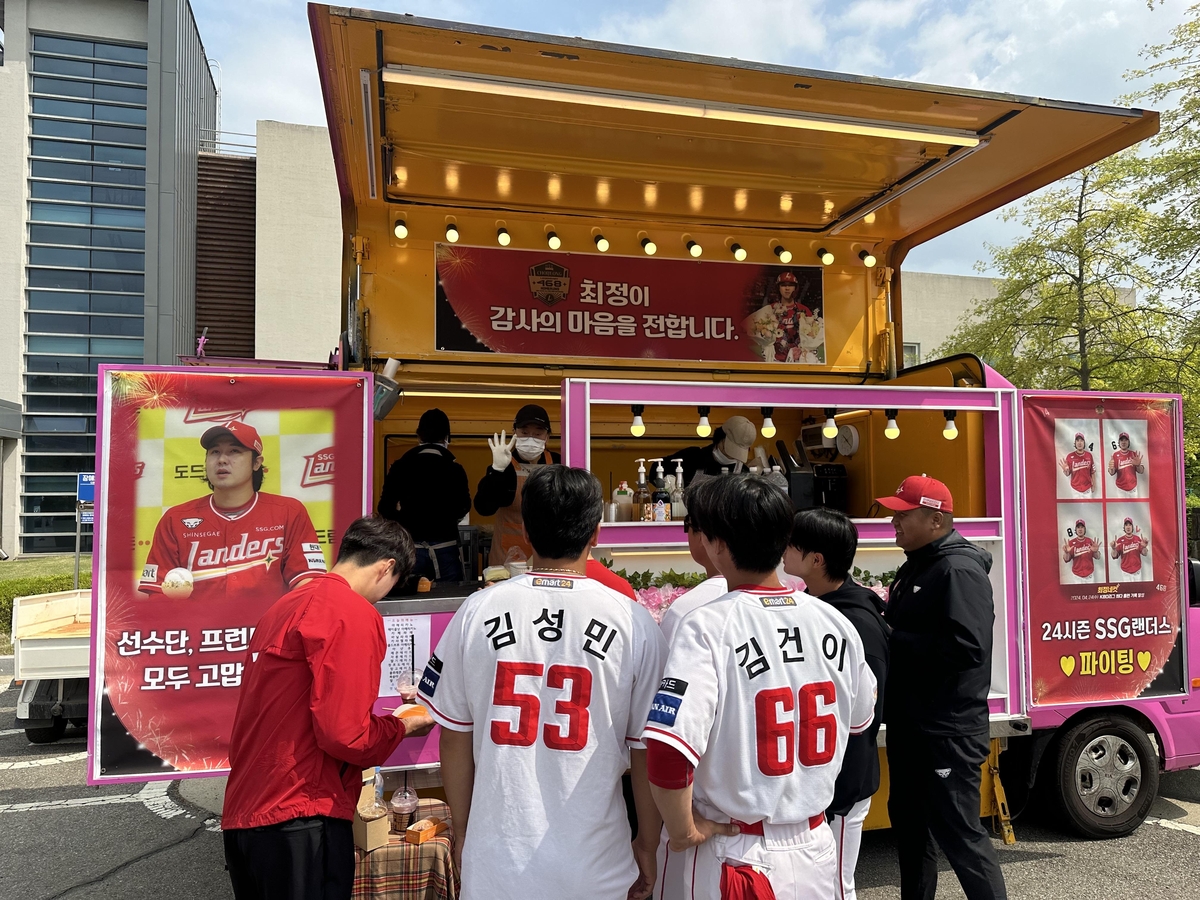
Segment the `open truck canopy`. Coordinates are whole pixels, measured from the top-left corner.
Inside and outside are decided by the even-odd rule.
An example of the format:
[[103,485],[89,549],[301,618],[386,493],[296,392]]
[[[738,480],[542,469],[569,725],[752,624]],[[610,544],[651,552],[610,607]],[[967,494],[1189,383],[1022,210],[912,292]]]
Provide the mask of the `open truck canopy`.
[[[408,249],[427,247],[453,215],[466,243],[493,242],[497,219],[503,219],[516,248],[540,241],[549,221],[567,250],[586,248],[598,226],[613,245],[637,248],[643,234],[655,239],[661,256],[687,258],[686,237],[704,244],[706,259],[738,240],[755,259],[782,243],[802,265],[826,247],[841,263],[868,249],[890,273],[893,317],[899,330],[899,266],[911,248],[1148,137],[1158,130],[1158,113],[847,75],[312,4],[309,10],[348,234],[366,238],[376,254],[401,213],[409,230]],[[867,358],[891,352],[889,346],[857,341],[855,351],[836,354],[829,363],[862,371]],[[433,351],[433,344],[388,348],[407,359]],[[857,319],[875,314],[861,299],[853,305]],[[867,321],[867,332],[878,333],[886,322]],[[371,343],[394,344],[376,330]],[[886,370],[886,359],[877,357],[872,372]]]

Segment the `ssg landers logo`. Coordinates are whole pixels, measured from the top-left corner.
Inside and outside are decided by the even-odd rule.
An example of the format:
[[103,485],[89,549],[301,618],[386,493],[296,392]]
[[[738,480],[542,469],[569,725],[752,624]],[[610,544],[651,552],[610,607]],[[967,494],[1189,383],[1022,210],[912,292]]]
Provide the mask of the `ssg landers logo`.
[[311,487],[334,482],[334,447],[331,446],[312,455],[305,457],[305,467],[301,482],[301,487]]

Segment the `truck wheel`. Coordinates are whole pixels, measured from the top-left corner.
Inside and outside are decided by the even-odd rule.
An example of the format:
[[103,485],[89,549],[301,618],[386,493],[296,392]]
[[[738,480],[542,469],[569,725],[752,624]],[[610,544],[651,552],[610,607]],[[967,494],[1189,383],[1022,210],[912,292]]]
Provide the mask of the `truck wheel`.
[[45,744],[52,743],[60,739],[65,734],[67,723],[65,719],[57,717],[52,720],[53,724],[47,727],[33,728],[25,728],[26,739],[35,744]]
[[1086,838],[1107,838],[1125,836],[1134,831],[1146,818],[1157,794],[1159,779],[1158,757],[1146,732],[1131,720],[1121,715],[1107,715],[1087,720],[1072,727],[1061,739],[1057,760],[1058,790],[1061,809],[1071,827]]

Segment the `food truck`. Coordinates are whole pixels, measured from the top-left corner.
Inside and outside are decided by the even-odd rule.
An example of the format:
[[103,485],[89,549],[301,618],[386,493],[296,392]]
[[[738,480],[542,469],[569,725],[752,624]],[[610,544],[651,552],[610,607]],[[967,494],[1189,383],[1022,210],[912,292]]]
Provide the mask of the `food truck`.
[[[534,402],[549,411],[552,446],[567,464],[591,469],[609,492],[636,480],[639,460],[670,460],[735,414],[751,419],[757,434],[751,465],[777,466],[797,507],[821,505],[846,511],[860,530],[857,570],[882,582],[904,561],[886,514],[875,502],[911,474],[928,473],[951,487],[957,530],[991,554],[996,615],[990,705],[993,755],[986,765],[981,813],[997,815],[1011,838],[1000,761],[1010,793],[1028,795],[1037,777],[1057,794],[1070,823],[1091,837],[1127,834],[1146,817],[1162,771],[1200,764],[1200,663],[1185,541],[1181,402],[1177,396],[1023,391],[968,354],[903,368],[903,262],[910,249],[1157,132],[1157,113],[866,78],[310,4],[309,13],[340,192],[344,237],[340,382],[341,419],[362,422],[366,445],[337,451],[337,480],[347,455],[362,470],[351,491],[360,512],[373,509],[390,465],[415,444],[418,418],[435,406],[450,417],[454,452],[475,486],[492,460],[487,438],[511,427],[518,408]],[[379,604],[390,640],[378,710],[396,706],[396,682],[415,677],[457,608],[479,586],[491,520],[472,511],[462,537],[468,582],[393,596]],[[668,503],[654,521],[632,521],[619,505],[607,509],[596,555],[626,573],[694,572],[683,529]],[[437,767],[437,731],[398,748],[388,765],[409,770]],[[170,776],[222,771],[219,751],[174,754]],[[110,660],[126,636],[96,618]],[[334,510],[318,541],[327,556],[343,519]],[[886,827],[886,804],[874,803],[868,827]],[[96,751],[89,778],[109,778]],[[223,406],[214,388],[205,409]],[[109,701],[96,677],[97,704]]]

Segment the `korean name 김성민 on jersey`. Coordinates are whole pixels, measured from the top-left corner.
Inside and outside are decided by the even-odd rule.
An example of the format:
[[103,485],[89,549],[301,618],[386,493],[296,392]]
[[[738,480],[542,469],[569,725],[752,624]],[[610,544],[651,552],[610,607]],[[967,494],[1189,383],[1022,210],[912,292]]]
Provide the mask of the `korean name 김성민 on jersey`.
[[660,677],[666,646],[657,625],[645,609],[596,581],[580,576],[530,572],[472,595],[455,614],[424,673],[419,691],[432,716],[446,729],[472,732],[475,768],[469,830],[463,849],[463,900],[544,897],[624,898],[639,874],[631,850],[629,828],[620,780],[630,763],[629,748],[642,748],[640,737]]

